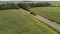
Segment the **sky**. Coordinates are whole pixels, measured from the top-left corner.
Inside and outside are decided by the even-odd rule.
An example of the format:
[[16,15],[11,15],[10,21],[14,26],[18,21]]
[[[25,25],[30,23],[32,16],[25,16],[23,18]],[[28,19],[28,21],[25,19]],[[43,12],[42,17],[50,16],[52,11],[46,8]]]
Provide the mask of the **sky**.
[[1,1],[60,1],[60,0],[0,0]]

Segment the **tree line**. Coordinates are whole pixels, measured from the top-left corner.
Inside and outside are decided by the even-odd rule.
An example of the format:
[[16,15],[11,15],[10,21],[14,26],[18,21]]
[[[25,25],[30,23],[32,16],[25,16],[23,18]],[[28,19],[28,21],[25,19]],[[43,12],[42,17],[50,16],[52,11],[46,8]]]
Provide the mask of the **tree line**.
[[18,7],[26,10],[29,10],[30,7],[28,3],[18,3],[18,5],[17,3]]
[[29,10],[29,8],[34,7],[46,7],[51,6],[51,3],[50,3],[44,2],[46,3],[16,3],[18,4],[12,3],[0,4],[0,10],[1,10],[5,9],[3,10],[8,9],[16,9],[21,8],[27,10]]
[[17,9],[19,7],[14,3],[8,3],[6,4],[0,4],[0,10],[11,9]]
[[45,3],[31,3],[29,4],[31,8],[32,7],[46,7],[51,6],[51,3],[43,2]]
[[36,7],[47,7],[51,6],[51,3],[50,3],[44,2],[46,3],[19,3],[17,4],[19,8],[22,8],[29,11],[29,8]]

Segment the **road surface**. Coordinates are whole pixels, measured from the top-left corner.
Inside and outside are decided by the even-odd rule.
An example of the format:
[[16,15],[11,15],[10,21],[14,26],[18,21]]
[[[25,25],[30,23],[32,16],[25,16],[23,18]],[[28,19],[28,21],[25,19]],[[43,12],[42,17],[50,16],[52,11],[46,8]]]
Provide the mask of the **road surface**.
[[[58,24],[55,22],[49,20],[39,15],[35,15],[31,14],[32,16],[39,20],[43,22],[49,26],[53,28],[59,32],[60,34],[60,24]],[[30,14],[30,12],[25,10],[21,9],[23,11],[29,14]]]

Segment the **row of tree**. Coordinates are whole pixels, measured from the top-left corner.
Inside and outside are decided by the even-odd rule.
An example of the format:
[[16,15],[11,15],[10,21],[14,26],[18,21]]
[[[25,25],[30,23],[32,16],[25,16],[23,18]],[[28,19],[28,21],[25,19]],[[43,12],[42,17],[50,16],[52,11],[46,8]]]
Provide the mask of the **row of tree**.
[[26,10],[29,10],[29,8],[34,7],[44,7],[51,6],[51,4],[46,2],[44,3],[16,3],[18,4],[12,3],[0,4],[0,10],[7,9],[13,9],[22,8]]
[[26,9],[24,10],[29,10],[30,7],[28,3],[21,3],[17,4],[19,8]]
[[29,8],[34,7],[46,7],[51,6],[51,4],[46,2],[44,3],[19,3],[17,4],[19,8],[22,8],[29,11]]
[[18,7],[16,4],[12,3],[9,3],[5,4],[0,4],[0,10],[11,9],[17,9]]
[[31,3],[29,4],[31,8],[32,7],[46,7],[51,6],[51,3],[44,2],[46,3]]

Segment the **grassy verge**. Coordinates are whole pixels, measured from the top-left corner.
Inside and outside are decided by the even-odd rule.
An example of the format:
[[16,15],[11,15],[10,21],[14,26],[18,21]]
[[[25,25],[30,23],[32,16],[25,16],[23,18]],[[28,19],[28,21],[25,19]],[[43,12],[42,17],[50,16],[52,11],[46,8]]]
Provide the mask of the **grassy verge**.
[[31,16],[20,10],[13,9],[11,10],[0,10],[0,34],[58,34],[58,33],[54,31],[50,28],[45,25],[41,22],[40,22]]
[[30,8],[32,9],[29,9],[37,14],[49,19],[50,20],[58,23],[59,25],[60,23],[60,15],[59,17],[60,13],[60,7],[38,7],[40,8],[37,7],[35,8]]

